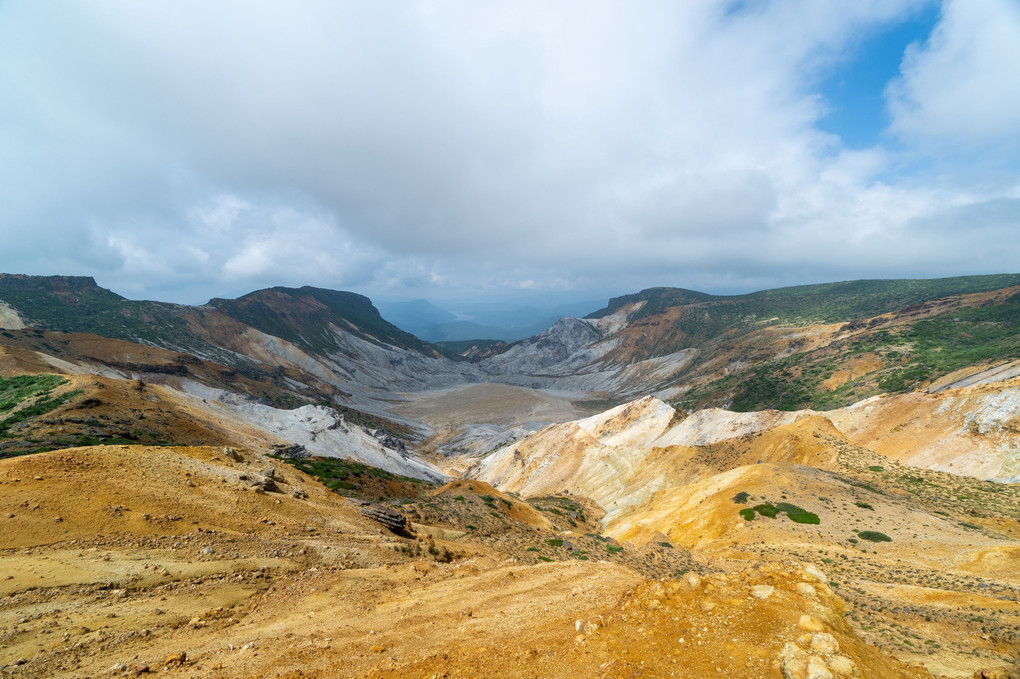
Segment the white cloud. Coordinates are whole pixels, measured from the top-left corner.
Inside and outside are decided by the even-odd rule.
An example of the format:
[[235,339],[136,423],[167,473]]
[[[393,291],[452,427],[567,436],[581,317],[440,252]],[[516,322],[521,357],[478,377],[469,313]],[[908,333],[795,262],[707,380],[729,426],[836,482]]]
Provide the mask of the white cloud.
[[1008,141],[1007,152],[1016,153],[1020,146],[1020,23],[1020,4],[1013,0],[946,0],[941,21],[928,41],[910,46],[902,65],[902,77],[890,86],[888,94],[893,121],[892,129],[902,136],[923,142],[933,139],[948,145],[1000,145]]
[[1016,175],[938,155],[939,172],[917,171],[918,153],[933,154],[932,137],[971,144],[1016,139],[1016,78],[991,87],[1017,61],[1008,1],[948,2],[936,35],[904,61],[902,81],[889,94],[901,147],[851,152],[814,126],[825,104],[811,88],[865,33],[904,17],[926,0],[814,0],[645,2],[309,2],[284,4],[264,0],[152,3],[112,0],[79,3],[54,14],[45,3],[8,0],[0,12],[0,216],[6,248],[0,255],[0,270],[63,266],[136,291],[184,288],[189,300],[267,285],[309,284],[383,292],[512,288],[618,290],[657,284],[741,287],[870,275],[934,275],[1014,268],[1020,257],[1020,238],[989,253],[960,258],[969,243],[964,224],[978,214],[1016,214]]

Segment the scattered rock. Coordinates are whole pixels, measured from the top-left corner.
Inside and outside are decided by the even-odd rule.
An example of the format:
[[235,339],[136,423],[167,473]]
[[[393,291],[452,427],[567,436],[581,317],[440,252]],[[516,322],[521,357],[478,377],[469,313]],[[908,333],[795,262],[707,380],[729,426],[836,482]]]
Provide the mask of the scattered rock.
[[806,564],[802,567],[804,571],[819,582],[823,583],[827,583],[828,579],[822,570],[813,564]]
[[407,450],[404,442],[389,435],[382,430],[377,429],[370,432],[373,437],[384,447],[393,450],[397,451],[402,454],[407,455]]
[[815,617],[806,614],[801,616],[797,624],[803,629],[810,632],[820,632],[824,630],[823,624]]
[[222,450],[222,454],[227,458],[231,460],[236,462],[240,462],[244,459],[234,448],[228,447],[224,447]]
[[304,446],[299,444],[274,444],[272,454],[279,457],[293,459],[305,458],[310,457],[310,453],[306,450]]
[[855,671],[855,665],[851,659],[841,655],[834,655],[828,662],[830,669],[838,675],[845,676],[852,676]]
[[796,590],[801,594],[813,598],[817,596],[817,593],[815,589],[811,584],[802,582],[796,585]]
[[361,514],[382,524],[396,534],[407,536],[407,519],[400,513],[395,510],[379,505],[363,502],[359,509]]
[[308,493],[301,489],[294,489],[292,492],[292,497],[299,499],[308,499]]
[[808,658],[806,670],[805,679],[833,679],[833,675],[829,670],[824,660],[815,656]]
[[829,654],[836,653],[839,649],[839,645],[833,636],[828,633],[814,633],[811,637],[810,645],[812,650],[822,653]]
[[185,651],[181,651],[167,657],[164,661],[164,665],[168,666],[179,665],[184,664],[187,659],[187,655]]

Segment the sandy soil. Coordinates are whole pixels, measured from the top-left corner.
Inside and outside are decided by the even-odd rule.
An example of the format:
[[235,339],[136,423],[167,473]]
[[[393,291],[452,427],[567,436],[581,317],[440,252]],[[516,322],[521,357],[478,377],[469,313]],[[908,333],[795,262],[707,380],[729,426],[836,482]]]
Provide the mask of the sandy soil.
[[[844,620],[842,604],[814,567],[765,563],[738,574],[708,563],[661,580],[649,580],[629,563],[576,557],[544,562],[522,547],[514,554],[512,535],[541,544],[571,518],[551,505],[594,511],[582,498],[548,498],[542,514],[483,484],[459,482],[419,498],[421,518],[486,503],[492,508],[487,540],[447,528],[416,525],[416,537],[399,537],[359,513],[358,508],[291,466],[242,450],[240,461],[221,448],[93,446],[0,461],[0,602],[0,666],[20,677],[130,676],[167,670],[178,676],[398,677],[703,676],[762,677],[805,676],[809,662],[829,668],[839,676],[925,677],[862,642]],[[276,486],[269,493],[251,489],[249,481],[271,475]],[[634,565],[645,564],[653,554],[626,547]],[[562,541],[582,538],[561,530]]]

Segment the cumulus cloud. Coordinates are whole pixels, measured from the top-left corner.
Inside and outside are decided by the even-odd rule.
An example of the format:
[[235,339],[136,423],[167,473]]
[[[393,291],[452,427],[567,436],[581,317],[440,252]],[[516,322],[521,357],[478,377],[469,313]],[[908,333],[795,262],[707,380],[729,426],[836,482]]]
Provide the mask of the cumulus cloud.
[[890,109],[893,115],[893,131],[922,143],[933,139],[949,145],[1000,145],[1007,140],[1009,152],[1016,153],[1020,139],[1020,80],[1017,76],[1017,66],[1020,62],[1020,5],[1013,0],[946,0],[942,19],[928,41],[913,44],[906,53],[902,66],[902,77],[889,86]]
[[[273,284],[312,284],[386,294],[482,294],[504,289],[628,291],[653,284],[735,289],[845,277],[957,274],[1015,267],[1020,238],[982,255],[963,256],[968,221],[982,215],[1002,226],[1018,214],[1016,174],[1001,165],[991,174],[971,157],[965,167],[932,138],[987,144],[1016,138],[1016,83],[1005,72],[1018,61],[1010,0],[947,1],[934,35],[911,48],[888,95],[897,145],[848,152],[837,137],[814,127],[826,108],[815,87],[867,34],[904,19],[926,0],[811,0],[646,2],[458,2],[450,0],[279,3],[262,0],[76,3],[55,14],[45,2],[13,0],[0,5],[0,222],[6,238],[0,268],[38,273],[90,273],[123,292],[192,301]],[[918,161],[935,153],[937,173]]]

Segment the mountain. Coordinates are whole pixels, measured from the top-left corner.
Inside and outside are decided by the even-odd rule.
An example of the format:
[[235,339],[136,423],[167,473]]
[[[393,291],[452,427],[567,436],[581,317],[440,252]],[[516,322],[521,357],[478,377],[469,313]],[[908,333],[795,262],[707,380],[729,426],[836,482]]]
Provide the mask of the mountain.
[[0,276],[0,526],[0,645],[4,667],[26,677],[131,676],[163,669],[182,676],[532,676],[933,677],[1010,677],[1020,642],[1020,354],[1020,277],[1011,275],[923,281],[857,281],[724,296],[660,287],[621,297],[587,318],[564,317],[525,339],[438,347],[397,328],[361,294],[312,288],[273,288],[197,306],[126,300],[87,278]]
[[[561,361],[496,379],[556,389],[578,390],[626,399],[650,391],[688,409],[715,405],[739,410],[819,408],[839,407],[880,393],[899,393],[930,387],[960,371],[991,370],[1020,357],[1020,276],[1011,274],[917,281],[859,281],[771,290],[739,296],[713,296],[681,289],[657,288],[613,299],[607,307],[584,319],[600,336]],[[480,360],[481,369],[498,375],[507,360],[502,354]]]
[[306,286],[298,289],[279,287],[253,292],[234,300],[214,298],[207,304],[235,319],[268,334],[284,339],[307,350],[322,353],[335,349],[337,332],[343,331],[370,342],[409,350],[437,358],[438,352],[429,344],[385,321],[369,299],[356,293],[328,290]]
[[[989,635],[1005,645],[1019,638],[1011,629],[1020,619],[1020,608],[1000,609],[980,592],[987,591],[999,602],[1020,592],[1020,567],[1003,565],[1020,556],[1020,487],[957,475],[978,472],[1001,481],[1015,481],[1018,460],[1006,420],[1015,416],[1020,380],[995,386],[970,387],[925,397],[933,403],[892,398],[832,413],[733,412],[704,410],[689,416],[650,396],[584,419],[551,425],[478,461],[466,474],[523,499],[552,496],[591,498],[605,511],[602,534],[624,543],[667,544],[734,563],[819,560],[852,608],[853,626],[869,641],[903,659],[917,660],[932,669],[954,667],[954,676],[971,675],[976,665],[967,656]],[[896,423],[914,423],[880,455],[872,449]],[[959,611],[966,606],[980,607],[996,621],[995,632]],[[887,633],[892,619],[899,628],[916,630],[917,636]],[[913,644],[938,645],[937,659]],[[996,661],[1010,665],[1016,659],[998,655]],[[977,413],[976,427],[961,426]],[[933,431],[922,432],[930,417]],[[953,613],[943,603],[953,600]]]
[[[251,293],[238,300],[215,300],[203,307],[128,300],[100,287],[91,278],[3,276],[0,280],[6,330],[0,336],[0,348],[7,371],[15,373],[94,373],[107,377],[166,387],[190,400],[173,406],[207,423],[188,433],[173,434],[174,426],[141,427],[123,420],[122,414],[94,410],[89,418],[58,413],[39,428],[24,422],[0,443],[0,454],[51,448],[77,441],[223,442],[216,420],[241,420],[258,432],[255,436],[235,430],[226,436],[238,441],[260,440],[263,446],[298,443],[319,454],[346,455],[396,472],[440,479],[442,472],[409,456],[405,442],[421,437],[420,427],[386,412],[379,399],[397,388],[411,389],[476,380],[477,368],[452,362],[429,345],[384,321],[368,299],[357,294],[309,288],[279,288]],[[84,394],[63,408],[93,410],[79,403],[107,403],[94,389],[76,389]],[[29,412],[37,406],[31,401],[11,403],[20,412]]]
[[541,333],[561,318],[568,316],[581,316],[598,306],[598,302],[577,302],[561,304],[526,305],[522,306],[511,303],[458,304],[459,313],[455,314],[424,299],[407,302],[391,302],[378,304],[381,312],[389,321],[421,338],[438,343],[463,342],[469,340],[488,340],[515,341]]

